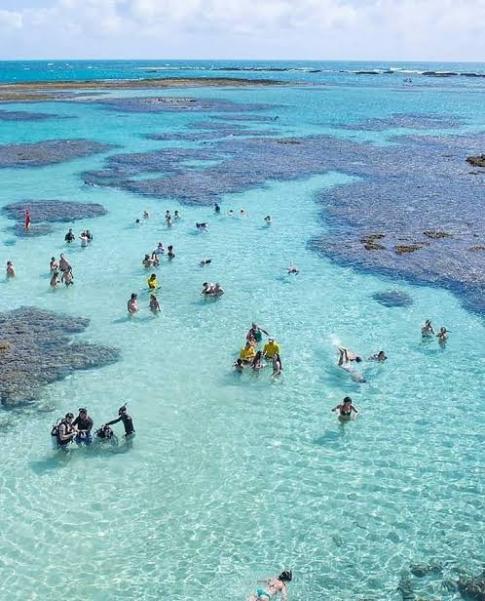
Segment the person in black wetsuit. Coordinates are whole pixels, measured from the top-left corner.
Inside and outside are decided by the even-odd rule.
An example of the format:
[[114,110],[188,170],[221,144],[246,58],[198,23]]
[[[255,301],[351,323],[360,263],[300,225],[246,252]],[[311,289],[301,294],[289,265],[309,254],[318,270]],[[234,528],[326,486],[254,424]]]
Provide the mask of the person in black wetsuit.
[[88,414],[86,408],[80,408],[78,417],[72,423],[73,427],[77,428],[77,433],[75,438],[75,442],[79,445],[84,444],[89,446],[92,442],[92,438],[91,431],[93,427],[93,420]]
[[122,421],[125,429],[125,437],[133,437],[135,433],[132,417],[127,414],[126,405],[119,408],[118,414],[119,416],[118,418],[106,423],[104,426],[110,426],[121,421]]
[[73,232],[72,233],[72,228],[69,228],[69,231],[66,233],[65,237],[65,241],[68,243],[70,243],[74,241],[75,240],[75,236]]

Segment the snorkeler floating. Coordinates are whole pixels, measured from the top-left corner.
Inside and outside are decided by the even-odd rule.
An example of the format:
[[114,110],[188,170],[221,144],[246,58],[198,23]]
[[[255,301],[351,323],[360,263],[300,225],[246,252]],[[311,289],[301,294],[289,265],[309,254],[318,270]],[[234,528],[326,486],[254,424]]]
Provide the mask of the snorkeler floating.
[[288,593],[288,584],[292,579],[292,570],[286,570],[277,576],[260,581],[264,586],[264,588],[257,588],[256,592],[249,597],[248,601],[268,601],[279,596],[282,601],[286,601]]

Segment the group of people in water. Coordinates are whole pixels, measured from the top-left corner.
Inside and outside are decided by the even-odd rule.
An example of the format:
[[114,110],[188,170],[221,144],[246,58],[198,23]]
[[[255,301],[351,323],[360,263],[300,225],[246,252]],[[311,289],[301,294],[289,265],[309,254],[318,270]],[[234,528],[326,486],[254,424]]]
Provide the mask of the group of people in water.
[[[52,427],[51,434],[55,448],[66,451],[73,442],[78,446],[90,446],[93,442],[93,420],[88,414],[87,409],[83,407],[79,409],[78,415],[75,419],[73,413],[69,412]],[[126,404],[118,409],[118,417],[104,424],[94,432],[95,442],[102,443],[110,442],[113,446],[118,444],[118,439],[110,426],[122,421],[125,432],[124,436],[127,439],[133,438],[135,431],[132,417],[128,414]]]
[[448,339],[448,331],[445,326],[440,328],[436,334],[432,325],[431,320],[427,319],[422,327],[421,332],[422,338],[424,342],[428,342],[437,337],[439,346],[445,350]]
[[[89,229],[82,231],[79,237],[81,243],[81,247],[87,247],[89,243],[93,240],[93,236]],[[71,228],[69,229],[64,238],[64,239],[67,244],[71,244],[75,241],[76,237]]]
[[[272,377],[276,378],[282,375],[283,369],[280,353],[280,346],[272,336],[263,328],[255,323],[252,323],[251,327],[247,333],[244,347],[241,348],[239,355],[233,366],[236,373],[241,374],[248,368],[253,373],[257,374],[269,364],[271,364],[273,369]],[[264,335],[268,336],[268,341],[261,347]]]

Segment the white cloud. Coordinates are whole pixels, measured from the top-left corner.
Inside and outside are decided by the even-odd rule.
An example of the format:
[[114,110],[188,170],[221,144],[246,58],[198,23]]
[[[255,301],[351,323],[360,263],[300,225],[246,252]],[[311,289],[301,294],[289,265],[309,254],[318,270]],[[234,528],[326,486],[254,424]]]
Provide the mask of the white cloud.
[[[3,48],[0,35],[0,55],[16,52],[23,56],[100,56],[208,57],[314,58],[449,59],[485,59],[485,0],[32,0],[32,7],[13,11],[0,10],[0,29],[10,32],[10,43]],[[12,47],[12,36],[18,42]]]
[[13,30],[22,28],[22,14],[16,11],[2,10],[0,8],[0,28],[4,28],[8,30]]

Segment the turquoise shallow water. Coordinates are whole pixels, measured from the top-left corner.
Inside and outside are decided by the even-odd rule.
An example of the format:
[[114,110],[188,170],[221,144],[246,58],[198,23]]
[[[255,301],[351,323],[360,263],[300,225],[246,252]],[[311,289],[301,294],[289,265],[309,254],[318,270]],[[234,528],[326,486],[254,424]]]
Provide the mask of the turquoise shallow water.
[[[455,295],[440,289],[392,281],[339,266],[309,250],[306,243],[326,228],[313,195],[348,179],[339,173],[267,186],[224,198],[223,211],[245,207],[247,217],[214,216],[211,210],[81,185],[79,172],[102,165],[103,156],[37,169],[0,171],[0,203],[27,198],[60,198],[103,203],[109,215],[73,225],[76,231],[88,226],[96,237],[90,249],[64,248],[64,225],[56,226],[53,234],[0,247],[0,260],[14,259],[18,279],[0,283],[2,311],[26,304],[91,318],[91,326],[78,338],[121,348],[122,361],[106,368],[77,373],[44,389],[41,402],[27,409],[1,412],[2,468],[0,475],[0,537],[1,599],[142,600],[245,599],[258,579],[289,566],[294,570],[291,600],[400,600],[398,585],[412,563],[440,563],[443,574],[412,581],[421,599],[455,601],[460,593],[443,587],[443,580],[481,571],[485,546],[483,464],[483,320],[464,310]],[[469,117],[469,130],[483,122],[483,109],[473,91],[467,97],[433,90],[413,94],[367,89],[358,91],[258,90],[194,90],[190,94],[278,104],[283,130],[294,135],[320,131],[318,123],[386,114],[396,110],[452,113]],[[78,119],[31,123],[0,123],[1,142],[83,136],[120,145],[125,152],[169,145],[143,139],[140,133],[176,129],[201,116],[108,113],[92,105],[53,103],[19,108],[76,115]],[[116,453],[75,450],[66,458],[50,450],[49,428],[57,416],[86,404],[97,425],[112,417],[126,400],[138,434],[131,449]],[[253,319],[268,329],[281,342],[285,376],[273,383],[268,374],[235,376],[230,368]],[[339,341],[367,356],[383,348],[390,357],[385,366],[364,366],[368,384],[358,386],[335,367],[335,343]],[[142,259],[159,241],[175,245],[176,259],[159,267],[161,316],[150,316]],[[70,289],[48,290],[49,257],[65,251],[72,262],[77,283]],[[419,327],[426,317],[452,331],[446,352],[420,343]],[[392,287],[408,292],[415,302],[410,308],[386,308],[373,301],[372,294]],[[349,394],[361,412],[357,420],[341,427],[329,409]],[[204,280],[220,281],[227,292],[219,302],[204,302],[198,293]],[[126,301],[132,291],[138,292],[142,312],[133,320],[126,319]],[[168,231],[162,217],[166,209],[179,209],[184,219]],[[288,278],[286,268],[293,260],[302,270],[298,278]],[[136,228],[133,221],[147,208],[151,219]],[[195,234],[195,221],[209,221],[208,233]],[[371,133],[373,140],[385,144],[389,132]],[[206,269],[197,266],[203,256],[214,260]],[[370,134],[352,131],[339,134],[367,138]],[[263,227],[264,215],[272,214],[272,227]],[[11,224],[2,216],[1,228]]]

